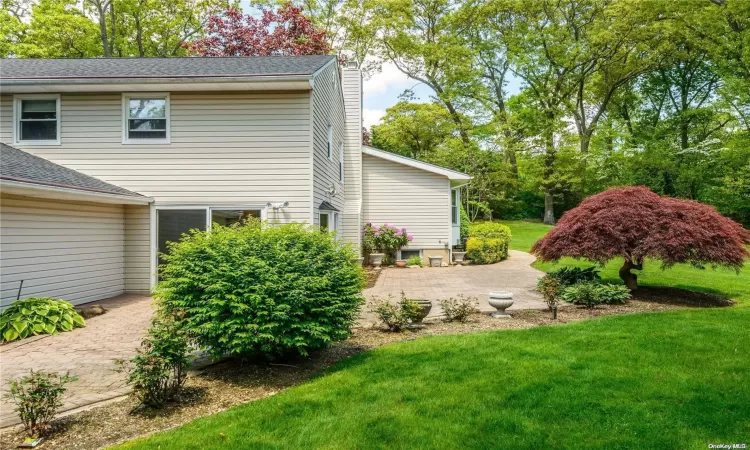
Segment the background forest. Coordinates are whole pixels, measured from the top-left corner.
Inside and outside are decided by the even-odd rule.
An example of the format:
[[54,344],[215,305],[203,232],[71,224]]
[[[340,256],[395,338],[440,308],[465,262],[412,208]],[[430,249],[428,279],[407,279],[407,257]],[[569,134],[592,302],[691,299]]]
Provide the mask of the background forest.
[[[291,2],[297,9],[258,21],[246,18],[226,0],[3,0],[0,15],[0,57],[115,57],[184,56],[190,54],[296,54],[331,52],[362,62],[366,74],[374,74],[385,60],[434,93],[429,102],[417,101],[409,90],[364,137],[375,147],[460,170],[475,176],[462,198],[470,219],[538,218],[550,223],[587,196],[612,186],[644,185],[661,194],[709,203],[731,218],[750,226],[750,0],[470,0],[461,2],[446,0],[314,0]],[[293,47],[235,46],[239,35],[257,34],[261,28],[272,32],[283,31]],[[279,8],[277,0],[263,0],[242,6],[245,13]],[[511,95],[507,88],[510,78],[520,81],[520,89]],[[310,23],[294,17],[301,10]],[[211,53],[201,44],[211,38]]]

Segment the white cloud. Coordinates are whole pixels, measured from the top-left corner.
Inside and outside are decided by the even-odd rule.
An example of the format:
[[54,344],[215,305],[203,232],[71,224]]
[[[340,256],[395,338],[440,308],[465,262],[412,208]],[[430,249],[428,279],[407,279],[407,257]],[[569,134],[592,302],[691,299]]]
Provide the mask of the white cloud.
[[398,91],[397,95],[401,93],[404,89],[410,88],[418,83],[407,76],[397,69],[395,65],[389,62],[385,62],[382,66],[382,70],[372,76],[369,80],[365,80],[363,84],[363,91],[365,99],[383,94],[394,89]]
[[379,124],[381,118],[385,115],[385,111],[380,109],[370,109],[364,108],[362,114],[363,122],[363,126],[369,129],[373,125]]

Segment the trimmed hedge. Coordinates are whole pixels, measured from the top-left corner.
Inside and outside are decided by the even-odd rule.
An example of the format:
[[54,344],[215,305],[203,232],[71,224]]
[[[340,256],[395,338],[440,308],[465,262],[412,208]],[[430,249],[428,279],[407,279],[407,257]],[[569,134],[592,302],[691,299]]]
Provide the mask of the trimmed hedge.
[[212,356],[273,356],[291,353],[306,355],[313,350],[325,347],[349,336],[363,302],[361,291],[364,286],[364,274],[351,247],[340,243],[330,233],[314,230],[301,224],[269,225],[253,222],[229,227],[214,226],[211,231],[193,231],[179,242],[170,244],[155,295],[165,309],[174,312],[178,327],[193,336],[200,347],[211,352]]
[[471,224],[469,231],[470,236],[466,245],[466,257],[471,260],[473,264],[491,264],[508,258],[508,250],[511,238],[511,230],[506,226],[498,223],[488,222]]

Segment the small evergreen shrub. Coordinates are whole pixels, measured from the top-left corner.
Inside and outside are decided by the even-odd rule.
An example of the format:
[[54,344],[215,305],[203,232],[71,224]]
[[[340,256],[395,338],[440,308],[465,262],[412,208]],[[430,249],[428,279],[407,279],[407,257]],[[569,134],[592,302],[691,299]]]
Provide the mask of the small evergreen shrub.
[[563,300],[570,303],[584,306],[591,309],[600,304],[624,304],[631,296],[630,291],[627,286],[610,284],[601,284],[593,282],[584,282],[563,288],[560,295]]
[[491,264],[508,258],[508,250],[511,239],[511,230],[506,226],[498,223],[490,222],[480,223],[472,224],[469,229],[469,238],[466,243],[466,258],[470,259],[473,264]]
[[470,314],[471,314],[478,308],[478,299],[475,297],[467,297],[463,295],[459,295],[456,299],[452,297],[438,302],[443,310],[445,321],[451,322],[455,321],[462,322],[466,322]]
[[176,326],[175,318],[159,310],[154,318],[146,336],[143,340],[137,354],[128,362],[119,361],[120,370],[127,373],[127,381],[142,405],[154,408],[162,408],[166,402],[176,399],[179,395],[186,380],[188,371],[191,361],[189,339],[187,333]]
[[463,248],[467,239],[469,238],[469,231],[471,223],[462,203],[460,206],[460,231],[459,229],[461,247]]
[[378,299],[374,300],[374,306],[372,310],[383,324],[387,327],[389,331],[400,331],[405,327],[418,320],[422,312],[422,308],[418,303],[406,298],[402,291],[400,300],[397,302],[393,302],[393,297],[389,295],[388,299]]
[[564,267],[548,274],[550,276],[558,279],[564,286],[568,286],[583,282],[593,282],[601,279],[599,272],[595,266],[591,266],[587,268],[569,267]]
[[214,226],[211,231],[193,231],[179,242],[171,244],[160,272],[161,281],[155,291],[155,296],[166,310],[178,317],[176,325],[193,337],[200,348],[210,351],[213,356],[258,356],[271,357],[289,353],[306,355],[312,350],[325,347],[350,335],[351,327],[358,318],[364,284],[364,271],[356,262],[356,255],[350,247],[335,240],[331,234],[315,230],[302,224],[271,225],[259,226],[250,222],[246,225]]
[[407,259],[407,266],[423,266],[423,259],[418,256],[414,256]]
[[34,297],[14,302],[4,311],[0,315],[0,339],[4,341],[12,341],[42,334],[55,334],[65,331],[70,331],[75,328],[85,326],[85,321],[75,310],[72,304],[63,300],[44,297]]
[[61,375],[55,372],[33,371],[29,375],[10,382],[10,388],[5,397],[12,402],[28,436],[35,437],[47,434],[50,430],[50,425],[62,403],[62,396],[66,390],[65,384],[76,380],[78,378],[69,376],[69,374]]

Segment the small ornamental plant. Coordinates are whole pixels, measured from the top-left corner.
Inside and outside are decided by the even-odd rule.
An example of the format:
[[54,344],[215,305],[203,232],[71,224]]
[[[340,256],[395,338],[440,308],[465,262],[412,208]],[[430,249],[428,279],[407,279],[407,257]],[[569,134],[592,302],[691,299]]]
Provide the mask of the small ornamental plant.
[[14,302],[0,315],[0,341],[8,342],[42,334],[56,334],[60,332],[70,331],[76,328],[85,326],[85,320],[76,311],[71,303],[63,300],[44,297],[34,297]]
[[393,296],[389,295],[387,299],[377,299],[373,300],[373,304],[372,311],[378,318],[388,329],[388,331],[397,332],[402,330],[411,324],[418,321],[422,312],[422,307],[416,302],[407,298],[402,291],[400,300],[397,302],[393,302]]
[[419,267],[423,266],[423,261],[422,257],[418,256],[414,256],[407,259],[407,266],[411,267],[412,266],[419,266]]
[[395,259],[396,252],[413,240],[413,236],[409,234],[405,228],[399,228],[386,224],[379,226],[375,226],[370,223],[364,225],[363,234],[363,251],[367,254],[378,252],[385,254],[384,261],[387,264],[392,263]]
[[55,372],[33,371],[30,374],[19,379],[11,381],[8,392],[4,397],[13,403],[26,432],[29,437],[36,438],[48,434],[51,430],[51,423],[62,403],[62,396],[66,390],[66,384],[78,379],[67,374],[61,375]]
[[558,278],[549,274],[538,280],[537,286],[537,290],[541,293],[544,300],[552,314],[552,318],[556,320],[556,310],[559,302],[561,290],[565,287],[564,283]]
[[478,304],[478,299],[475,297],[467,297],[461,294],[456,298],[451,297],[438,302],[443,310],[444,320],[448,322],[466,322],[471,314],[476,311]]

